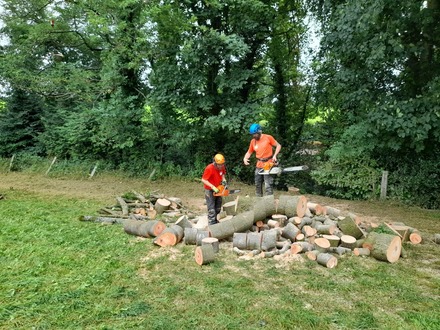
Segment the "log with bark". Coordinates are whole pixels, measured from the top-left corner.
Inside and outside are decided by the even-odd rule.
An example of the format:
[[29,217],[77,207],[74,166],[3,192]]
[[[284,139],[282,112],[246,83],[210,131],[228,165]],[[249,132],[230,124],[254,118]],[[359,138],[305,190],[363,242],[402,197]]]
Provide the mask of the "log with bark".
[[112,224],[117,223],[120,219],[121,218],[112,217],[108,217],[90,216],[80,216],[79,219],[81,221],[85,221],[96,222],[106,224]]
[[127,204],[123,198],[119,196],[120,197],[116,197],[116,199],[118,202],[122,210],[122,214],[124,215],[128,215],[129,213],[128,209],[128,205]]
[[325,215],[326,213],[325,207],[320,204],[311,202],[308,202],[307,205],[308,209],[310,210],[312,214],[317,215]]
[[196,228],[185,228],[184,231],[184,243],[187,245],[201,245],[202,238],[209,237],[209,232]]
[[396,262],[400,257],[402,245],[401,242],[401,238],[398,236],[387,234],[383,234],[381,233],[376,236],[373,243],[373,247],[371,251],[371,254],[375,259],[392,263]]
[[268,251],[272,249],[276,248],[276,244],[279,232],[276,230],[269,230],[262,232],[261,247],[261,249],[264,251]]
[[170,208],[171,202],[167,199],[163,198],[159,198],[158,200],[157,198],[155,205],[154,203],[154,208],[158,215],[165,213],[164,212]]
[[293,242],[297,239],[296,238],[300,232],[301,232],[299,228],[296,227],[296,226],[289,222],[282,230],[281,235],[283,237],[289,239]]
[[236,232],[243,232],[250,229],[254,222],[254,211],[249,211],[238,214],[231,219],[226,221],[223,221],[217,224],[207,226],[211,234],[211,237],[215,237],[219,239],[223,239],[232,236]]
[[317,250],[321,252],[322,253],[327,252],[327,251],[330,247],[330,243],[326,238],[322,237],[315,239],[313,245],[314,243],[314,250]]
[[271,215],[276,213],[275,200],[273,195],[267,195],[269,196],[260,197],[256,197],[254,201],[253,209],[254,213],[254,221],[252,222],[256,222],[261,220],[265,220],[266,218],[271,216]]
[[169,227],[162,231],[162,233],[156,237],[153,241],[153,243],[162,247],[170,246],[174,246],[175,245],[181,241],[184,235],[184,230],[183,228],[175,224],[170,227]]
[[370,249],[366,248],[354,248],[353,250],[353,254],[356,256],[369,256],[371,252]]
[[352,250],[356,247],[356,238],[350,235],[342,235],[341,237],[340,246],[343,247],[348,248]]
[[185,215],[184,215],[179,218],[178,219],[175,223],[177,225],[178,225],[184,229],[187,228],[192,228],[193,226],[191,222],[189,221],[187,216]]
[[155,220],[142,221],[129,219],[123,222],[123,227],[125,232],[132,235],[144,237],[155,237],[159,235],[166,229],[166,225],[163,222]]
[[340,237],[339,237],[335,235],[323,235],[322,237],[326,238],[329,242],[330,243],[330,247],[337,247],[339,245],[340,241]]
[[439,244],[440,244],[440,234],[434,234],[434,243]]
[[338,226],[342,232],[346,235],[349,235],[354,237],[357,239],[364,237],[364,233],[363,232],[356,223],[355,221],[352,217],[348,216],[343,218],[338,221]]
[[300,217],[304,217],[306,212],[307,206],[307,198],[301,195],[297,196],[284,195],[280,195],[278,204],[277,209],[277,213],[282,214],[288,217],[288,218],[296,216]]
[[226,213],[226,215],[232,215],[232,216],[236,215],[237,211],[237,206],[238,208],[237,202],[238,201],[234,200],[223,204],[222,208]]
[[201,266],[202,265],[208,264],[215,261],[215,253],[212,245],[202,245],[195,248],[195,260],[197,264]]
[[346,254],[351,254],[352,252],[352,250],[351,249],[340,246],[338,247],[331,247],[329,248],[329,252],[338,254],[340,256]]
[[207,238],[203,238],[201,242],[201,246],[206,245],[210,245],[212,246],[215,253],[218,253],[219,251],[219,240],[217,238],[209,237],[205,237]]
[[317,257],[317,263],[324,266],[328,268],[332,268],[336,267],[338,262],[337,258],[332,255],[328,253],[320,253]]

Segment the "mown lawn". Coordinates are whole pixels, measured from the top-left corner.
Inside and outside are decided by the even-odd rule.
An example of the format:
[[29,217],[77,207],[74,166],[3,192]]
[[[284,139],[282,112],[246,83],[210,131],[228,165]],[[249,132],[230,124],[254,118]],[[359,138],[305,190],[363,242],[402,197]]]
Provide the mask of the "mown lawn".
[[[223,241],[217,260],[212,264],[201,267],[194,262],[194,246],[186,246],[182,243],[173,248],[161,248],[153,245],[151,239],[141,239],[125,234],[120,225],[103,225],[78,221],[79,215],[94,214],[103,206],[101,201],[76,197],[43,195],[23,190],[12,189],[6,192],[6,198],[0,201],[1,238],[0,243],[0,329],[261,329],[440,329],[440,246],[428,240],[418,246],[406,246],[408,257],[393,264],[352,256],[340,257],[337,268],[328,269],[309,261],[284,263],[269,259],[240,260],[232,252],[231,244]],[[440,212],[418,210],[418,227],[423,234],[423,221],[435,224],[439,230]],[[407,215],[408,209],[402,209],[402,216]]]

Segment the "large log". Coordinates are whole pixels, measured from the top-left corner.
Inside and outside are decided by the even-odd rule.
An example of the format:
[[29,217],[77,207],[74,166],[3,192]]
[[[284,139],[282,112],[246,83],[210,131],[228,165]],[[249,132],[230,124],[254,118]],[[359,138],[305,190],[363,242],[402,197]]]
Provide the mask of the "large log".
[[338,262],[336,257],[328,253],[321,253],[317,256],[317,260],[318,264],[322,265],[328,268],[332,268],[336,267]]
[[373,249],[371,250],[371,254],[375,259],[383,261],[387,261],[391,263],[395,262],[400,258],[402,245],[401,242],[401,238],[398,236],[387,234],[378,234],[373,245]]
[[215,261],[215,253],[212,245],[204,245],[196,247],[195,252],[195,260],[198,265],[204,265],[212,262]]
[[187,245],[196,245],[200,246],[203,239],[207,237],[209,237],[209,233],[210,232],[195,228],[185,228],[184,231],[184,243]]
[[164,211],[168,210],[172,202],[167,199],[163,198],[158,198],[160,199],[157,199],[155,204],[154,207],[155,211],[156,209],[157,214],[161,214],[165,212]]
[[208,230],[211,234],[211,236],[219,239],[223,239],[232,236],[236,232],[243,232],[250,229],[254,222],[254,211],[248,211],[236,215],[229,220],[223,221],[217,224],[211,225],[208,226]]
[[277,209],[277,213],[286,215],[288,218],[296,216],[300,217],[304,217],[306,213],[307,205],[307,198],[301,195],[297,196],[284,195],[280,195]]
[[338,226],[345,235],[349,235],[354,237],[357,239],[364,237],[364,234],[355,221],[352,217],[347,216],[343,218],[338,221]]
[[252,222],[258,222],[256,221],[264,220],[272,215],[276,213],[275,200],[273,195],[266,195],[268,196],[260,197],[256,197],[254,201],[253,209],[254,213],[254,221]]
[[170,246],[174,246],[175,245],[181,241],[184,235],[184,230],[183,228],[175,224],[170,227],[166,228],[162,233],[153,240],[153,243],[162,247]]
[[121,207],[122,211],[123,216],[124,215],[128,215],[129,211],[128,213],[128,208],[127,204],[123,198],[121,197],[116,197],[116,199]]
[[155,237],[159,235],[166,229],[166,225],[163,222],[155,220],[144,221],[132,220],[130,219],[123,222],[124,231],[128,234],[145,237]]

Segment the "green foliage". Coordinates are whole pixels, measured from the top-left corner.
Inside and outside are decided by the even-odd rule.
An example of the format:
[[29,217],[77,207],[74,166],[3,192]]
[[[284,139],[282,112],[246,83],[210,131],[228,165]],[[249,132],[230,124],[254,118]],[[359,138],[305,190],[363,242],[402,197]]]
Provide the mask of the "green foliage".
[[434,152],[432,157],[429,159],[414,158],[410,159],[403,159],[401,163],[394,172],[390,173],[388,180],[389,190],[389,195],[393,198],[400,200],[410,205],[418,205],[425,208],[436,209],[440,209],[440,173],[439,162],[440,158],[438,153]]

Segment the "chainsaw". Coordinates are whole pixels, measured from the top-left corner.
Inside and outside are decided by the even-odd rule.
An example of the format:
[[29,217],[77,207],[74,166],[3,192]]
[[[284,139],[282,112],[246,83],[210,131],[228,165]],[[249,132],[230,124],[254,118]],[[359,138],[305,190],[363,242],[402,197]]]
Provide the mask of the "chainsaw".
[[219,196],[223,197],[227,196],[231,194],[239,193],[242,190],[238,189],[231,189],[233,190],[228,189],[228,187],[224,185],[220,185],[216,188],[220,191],[217,193],[212,194],[217,197]]
[[283,168],[278,164],[276,164],[272,162],[268,162],[266,163],[265,163],[263,168],[257,173],[260,175],[280,175],[284,173],[287,173],[301,171],[309,169],[307,165],[289,167]]

